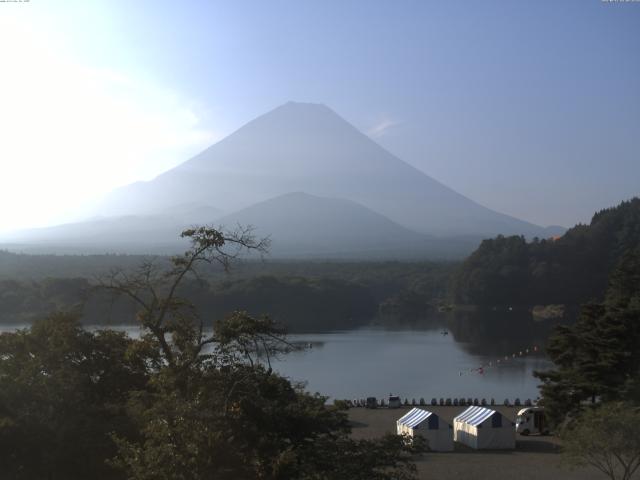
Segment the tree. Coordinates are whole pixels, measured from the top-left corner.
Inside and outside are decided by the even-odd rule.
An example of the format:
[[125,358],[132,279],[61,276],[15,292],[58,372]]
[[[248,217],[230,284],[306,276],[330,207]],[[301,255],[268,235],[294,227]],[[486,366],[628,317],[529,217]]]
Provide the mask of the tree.
[[345,411],[326,404],[326,397],[311,394],[271,370],[271,359],[292,350],[281,329],[268,317],[255,318],[244,312],[234,312],[216,322],[213,332],[206,330],[205,323],[191,303],[181,295],[183,283],[188,277],[198,278],[198,264],[218,262],[224,269],[244,249],[264,251],[268,242],[255,240],[248,229],[228,234],[204,227],[184,231],[183,236],[191,239],[191,248],[182,256],[173,258],[169,269],[147,260],[135,272],[115,271],[101,282],[100,288],[132,299],[137,305],[142,334],[138,340],[112,331],[89,332],[81,328],[78,317],[57,313],[25,330],[0,335],[0,459],[4,474],[17,479],[67,479],[94,478],[102,480],[223,479],[319,479],[368,478],[382,480],[413,478],[416,470],[409,455],[417,449],[406,446],[400,437],[391,436],[375,441],[353,441]]
[[[320,479],[364,478],[389,479],[410,478],[415,469],[400,438],[393,437],[378,441],[355,441],[350,438],[348,423],[344,412],[325,404],[327,398],[309,394],[291,385],[288,380],[257,367],[241,367],[212,369],[197,380],[192,380],[186,393],[175,389],[171,383],[157,387],[138,400],[136,417],[141,425],[142,441],[119,441],[119,453],[114,463],[125,471],[128,478],[139,480],[156,479]],[[359,477],[344,473],[358,470]]]
[[234,231],[224,233],[210,227],[199,227],[183,231],[180,237],[189,239],[191,246],[183,255],[171,257],[171,266],[168,270],[160,268],[154,261],[144,261],[132,275],[122,270],[116,270],[100,281],[98,288],[130,298],[138,308],[137,319],[142,327],[149,335],[146,339],[151,342],[156,342],[166,365],[175,370],[187,369],[201,359],[200,354],[205,347],[215,341],[212,335],[205,336],[204,323],[191,302],[180,296],[180,286],[190,276],[198,278],[198,266],[203,263],[210,264],[217,263],[227,272],[232,261],[245,251],[256,251],[262,254],[266,252],[269,245],[269,238],[257,239],[252,233],[252,229],[239,227]]
[[580,414],[585,401],[639,401],[640,351],[640,271],[640,249],[624,255],[618,267],[611,275],[610,286],[604,303],[585,305],[576,324],[572,326],[560,326],[550,339],[547,351],[556,366],[553,370],[535,373],[543,382],[541,390],[545,406],[552,423],[558,425],[568,416]]
[[562,455],[569,465],[590,465],[596,468],[613,480],[629,480],[640,466],[640,435],[638,435],[638,425],[640,425],[640,410],[636,407],[618,403],[611,403],[588,409],[569,427],[562,431]]
[[[114,434],[119,452],[109,464],[122,470],[131,480],[172,479],[197,480],[214,477],[224,479],[333,479],[344,478],[411,479],[416,471],[408,452],[413,450],[396,437],[366,442],[352,440],[346,415],[341,410],[326,405],[326,397],[312,395],[273,372],[270,365],[273,356],[285,353],[294,347],[286,341],[283,331],[269,317],[255,318],[244,312],[235,312],[216,322],[212,335],[206,333],[204,323],[191,303],[180,296],[180,285],[189,274],[197,277],[197,265],[202,262],[219,262],[225,269],[243,248],[264,251],[266,243],[254,239],[247,230],[228,235],[204,227],[183,232],[183,237],[191,238],[191,249],[180,257],[174,257],[171,270],[163,272],[151,262],[144,263],[133,276],[121,271],[113,273],[100,287],[131,298],[139,307],[138,320],[147,333],[140,341],[149,349],[158,353],[153,359],[154,374],[145,388],[131,394],[128,410],[139,430],[139,436],[133,438]],[[344,473],[349,470],[358,470],[359,477]],[[229,245],[235,250],[230,254],[224,247]]]
[[640,246],[640,198],[634,198],[615,207],[598,212],[593,217],[589,225],[576,225],[560,237],[527,242],[523,237],[499,237],[483,240],[477,249],[460,266],[452,277],[450,291],[453,302],[485,306],[508,305],[520,305],[527,306],[557,304],[576,305],[601,300],[605,292],[609,275],[625,253]]
[[129,392],[144,389],[150,375],[147,360],[154,352],[144,351],[138,343],[115,331],[88,332],[82,328],[77,317],[69,314],[57,313],[37,322],[30,329],[0,334],[0,461],[3,478],[22,479],[118,479],[123,477],[116,470],[104,463],[106,459],[116,454],[116,446],[110,437],[113,433],[126,438],[135,436],[135,427],[126,411]]

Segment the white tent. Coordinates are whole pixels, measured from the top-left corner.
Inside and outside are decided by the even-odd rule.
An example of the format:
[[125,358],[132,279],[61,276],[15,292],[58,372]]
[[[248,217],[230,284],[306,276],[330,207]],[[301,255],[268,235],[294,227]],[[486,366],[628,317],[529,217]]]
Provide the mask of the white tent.
[[454,440],[475,449],[515,449],[515,428],[514,423],[500,413],[491,409],[478,406],[471,406],[454,419]]
[[432,412],[417,408],[413,408],[406,414],[397,421],[397,431],[398,435],[407,434],[412,440],[415,436],[419,435],[427,440],[429,449],[435,451],[453,451],[453,445],[452,426],[448,423],[444,421],[437,415]]

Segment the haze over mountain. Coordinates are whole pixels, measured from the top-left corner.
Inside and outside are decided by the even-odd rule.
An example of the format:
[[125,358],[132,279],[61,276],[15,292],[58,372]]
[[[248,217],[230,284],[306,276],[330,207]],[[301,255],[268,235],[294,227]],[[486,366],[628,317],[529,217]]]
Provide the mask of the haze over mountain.
[[545,237],[558,233],[485,208],[442,184],[391,154],[324,105],[289,102],[257,118],[193,158],[147,182],[138,182],[116,190],[105,199],[95,212],[98,217],[82,223],[21,233],[10,240],[21,243],[91,244],[108,245],[144,244],[145,237],[156,245],[175,244],[179,228],[196,223],[232,224],[237,223],[257,225],[261,234],[275,235],[274,252],[283,255],[344,255],[369,252],[376,255],[404,250],[429,255],[441,250],[442,243],[431,237],[463,238],[461,249],[450,244],[449,251],[460,255],[470,252],[479,238],[507,234]]
[[462,256],[477,244],[478,238],[461,238],[454,242],[448,241],[414,232],[363,206],[349,200],[318,197],[296,191],[258,203],[218,220],[221,225],[253,225],[257,236],[270,236],[272,242],[270,251],[273,256],[299,258],[327,257],[354,258],[387,258],[402,259],[424,257],[427,253],[440,258]]
[[124,215],[113,217],[96,217],[83,222],[63,224],[57,226],[25,230],[6,235],[2,238],[3,242],[0,247],[27,253],[89,254],[113,253],[166,254],[175,253],[179,247],[184,249],[188,244],[180,239],[180,233],[194,222],[186,222],[169,215]]
[[117,190],[105,202],[101,209],[103,215],[117,215],[157,211],[181,202],[207,203],[228,213],[282,194],[299,191],[320,196],[353,200],[408,228],[424,233],[439,235],[458,235],[463,234],[492,236],[499,233],[533,235],[545,233],[540,227],[488,209],[445,186],[391,154],[324,105],[289,102],[257,118],[188,161],[148,182],[139,182]]

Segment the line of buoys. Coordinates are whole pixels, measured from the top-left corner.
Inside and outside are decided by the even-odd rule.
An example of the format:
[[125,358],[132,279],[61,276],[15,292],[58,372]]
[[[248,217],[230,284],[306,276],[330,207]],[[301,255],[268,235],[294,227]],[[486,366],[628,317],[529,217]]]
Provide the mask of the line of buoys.
[[514,359],[538,352],[538,346],[534,345],[534,346],[515,352],[510,355],[506,355],[502,358],[500,358],[494,361],[489,361],[489,362],[478,367],[468,369],[459,371],[459,376],[467,375],[476,373],[481,375],[485,373],[485,369],[490,368],[495,368],[508,362]]
[[[521,402],[520,398],[516,398],[512,403],[507,397],[501,404],[496,402],[494,398],[488,400],[484,398],[480,399],[476,398],[446,398],[440,397],[439,400],[433,397],[428,404],[423,397],[417,402],[415,398],[410,401],[406,397],[402,405],[406,407],[413,406],[492,406],[500,405],[509,406],[531,406],[538,402],[535,400],[527,399]],[[379,401],[374,397],[369,397],[366,399],[340,400],[335,400],[334,403],[343,402],[349,407],[383,408],[388,406],[383,397]]]

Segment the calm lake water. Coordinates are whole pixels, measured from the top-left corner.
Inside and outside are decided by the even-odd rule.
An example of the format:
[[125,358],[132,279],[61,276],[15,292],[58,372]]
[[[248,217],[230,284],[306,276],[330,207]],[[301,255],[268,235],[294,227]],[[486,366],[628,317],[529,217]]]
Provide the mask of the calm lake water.
[[[506,398],[535,399],[538,395],[538,380],[532,376],[533,371],[547,369],[551,363],[540,354],[519,355],[520,350],[514,350],[517,358],[491,355],[477,355],[467,352],[464,344],[457,342],[452,334],[444,335],[439,331],[394,331],[373,329],[324,334],[292,335],[290,339],[299,342],[309,343],[313,346],[305,351],[292,353],[276,363],[274,369],[294,381],[306,381],[308,390],[339,398],[353,399],[369,396],[385,398],[391,393],[404,397],[418,400],[422,397],[429,401],[434,397],[494,398],[499,403]],[[476,369],[484,365],[482,373]]]
[[[411,400],[454,397],[494,399],[501,403],[506,398],[534,399],[539,396],[537,386],[539,381],[532,376],[533,371],[547,369],[551,365],[541,351],[552,326],[509,315],[459,315],[429,323],[421,322],[408,328],[369,328],[340,332],[290,335],[289,339],[293,342],[312,346],[304,350],[293,352],[274,362],[274,369],[294,381],[306,382],[308,390],[335,398],[351,399],[372,396],[385,398],[392,393]],[[127,329],[133,337],[139,333],[137,327],[115,327]],[[17,327],[0,327],[0,331],[12,330]],[[482,373],[476,369],[484,366]]]

